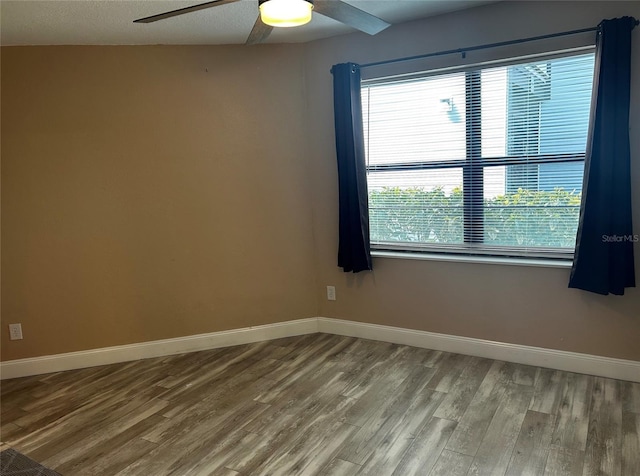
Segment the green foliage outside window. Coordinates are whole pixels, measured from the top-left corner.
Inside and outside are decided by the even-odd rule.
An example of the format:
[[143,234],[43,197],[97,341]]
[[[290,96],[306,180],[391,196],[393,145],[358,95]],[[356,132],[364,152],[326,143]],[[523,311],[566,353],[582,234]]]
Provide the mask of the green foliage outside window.
[[[574,248],[582,194],[558,188],[552,191],[535,191],[519,189],[515,192],[484,200],[484,244],[489,245],[566,248]],[[455,188],[447,195],[441,187],[429,190],[418,187],[412,188],[387,187],[369,191],[370,230],[372,242],[394,242],[448,244],[463,244],[464,223],[463,214],[463,194],[461,188]]]

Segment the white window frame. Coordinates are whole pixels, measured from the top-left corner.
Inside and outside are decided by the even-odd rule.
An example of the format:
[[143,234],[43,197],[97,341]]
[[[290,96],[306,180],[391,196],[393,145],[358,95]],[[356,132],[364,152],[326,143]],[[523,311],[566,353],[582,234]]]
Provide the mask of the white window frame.
[[[465,224],[465,243],[459,245],[451,244],[371,242],[372,255],[377,257],[419,259],[430,259],[442,261],[491,263],[561,268],[571,267],[575,249],[504,246],[493,246],[482,243],[482,237],[469,237]],[[384,170],[423,170],[454,167],[462,167],[466,174],[472,176],[486,167],[504,165],[584,162],[586,153],[563,154],[543,155],[523,158],[513,157],[487,158],[475,157],[472,165],[469,155],[458,163],[450,160],[443,163],[433,161],[407,164],[387,164],[367,165],[367,173]],[[362,87],[437,76],[446,74],[464,72],[468,77],[484,69],[581,55],[595,51],[594,45],[571,49],[491,61],[463,66],[442,68],[395,76],[373,77],[362,80]]]

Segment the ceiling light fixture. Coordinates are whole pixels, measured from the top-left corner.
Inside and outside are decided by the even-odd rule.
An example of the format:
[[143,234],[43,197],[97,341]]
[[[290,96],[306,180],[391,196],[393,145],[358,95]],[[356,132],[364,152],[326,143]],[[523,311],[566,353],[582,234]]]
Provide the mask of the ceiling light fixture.
[[259,0],[259,7],[261,20],[264,24],[276,27],[292,27],[304,25],[311,20],[312,14],[313,4],[311,0]]

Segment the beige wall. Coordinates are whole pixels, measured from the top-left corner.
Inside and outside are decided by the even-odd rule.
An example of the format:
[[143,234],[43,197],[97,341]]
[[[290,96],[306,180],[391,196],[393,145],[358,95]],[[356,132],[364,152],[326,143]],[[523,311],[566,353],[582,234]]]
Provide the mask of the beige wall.
[[[570,2],[497,4],[394,27],[375,37],[355,34],[303,45],[196,47],[3,47],[2,51],[2,360],[6,360],[187,335],[320,315],[516,343],[640,360],[640,293],[633,288],[623,297],[602,297],[566,288],[568,270],[375,258],[375,272],[345,275],[336,265],[337,235],[337,190],[332,109],[331,64],[344,61],[365,62],[595,25],[603,18],[629,14],[640,17],[638,3]],[[640,183],[640,90],[632,90],[632,140],[634,183]],[[8,342],[6,323],[23,323],[25,340]],[[634,81],[640,84],[640,33],[634,32]],[[567,46],[585,41],[575,38],[566,42],[527,47],[511,54],[538,48]],[[338,301],[327,302],[323,294],[327,284],[337,285]],[[634,189],[635,221],[640,224],[640,189]]]
[[[620,4],[613,2],[509,2],[500,3],[391,28],[372,38],[359,34],[311,43],[307,51],[308,96],[311,137],[311,175],[314,179],[313,200],[320,315],[365,322],[622,358],[640,360],[640,291],[630,288],[624,297],[604,297],[566,288],[570,270],[509,266],[374,258],[374,272],[344,275],[336,265],[337,241],[337,178],[333,145],[331,64],[349,61],[362,63],[595,26],[604,18],[629,15],[640,18],[639,2]],[[631,111],[633,183],[640,185],[640,30],[634,31],[634,47]],[[584,44],[590,38],[584,36],[468,54],[468,63],[499,57]],[[640,187],[636,186],[633,192],[635,231],[640,234]],[[324,285],[337,285],[337,302],[326,302]],[[422,64],[426,67],[460,60],[459,55]],[[636,246],[636,269],[640,271],[640,247]]]
[[[2,48],[2,360],[196,334],[313,316],[317,313],[308,184],[304,164],[302,55],[300,46],[251,48],[239,47],[47,47]],[[25,340],[8,342],[6,323],[22,322]]]

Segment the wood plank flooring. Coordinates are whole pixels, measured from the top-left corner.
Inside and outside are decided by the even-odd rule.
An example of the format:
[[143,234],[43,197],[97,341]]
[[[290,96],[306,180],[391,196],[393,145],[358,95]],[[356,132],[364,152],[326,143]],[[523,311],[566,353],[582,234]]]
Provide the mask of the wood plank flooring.
[[492,475],[595,475],[640,476],[640,384],[373,341],[322,334],[316,334],[234,347],[4,381],[1,385],[1,441],[63,475],[180,475],[376,475]]

